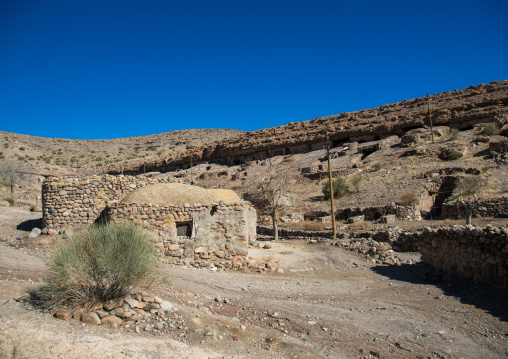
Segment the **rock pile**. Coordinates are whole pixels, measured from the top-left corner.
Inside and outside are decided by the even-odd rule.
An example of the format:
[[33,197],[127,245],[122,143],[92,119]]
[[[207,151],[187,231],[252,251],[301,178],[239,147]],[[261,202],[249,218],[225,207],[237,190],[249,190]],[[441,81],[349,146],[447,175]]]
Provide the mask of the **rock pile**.
[[132,328],[135,332],[146,331],[155,332],[174,327],[178,325],[179,316],[175,315],[176,309],[173,304],[157,296],[148,296],[138,293],[126,297],[108,301],[102,304],[98,304],[88,310],[82,307],[73,309],[65,308],[59,308],[54,311],[54,316],[59,319],[66,320],[74,319],[90,325],[108,325],[114,327]]

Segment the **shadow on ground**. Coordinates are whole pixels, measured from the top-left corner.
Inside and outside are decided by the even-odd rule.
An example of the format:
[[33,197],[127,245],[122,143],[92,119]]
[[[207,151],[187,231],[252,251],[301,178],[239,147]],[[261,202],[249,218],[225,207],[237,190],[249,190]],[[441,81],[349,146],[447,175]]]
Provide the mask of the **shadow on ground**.
[[32,229],[36,227],[38,228],[42,228],[42,218],[37,218],[39,219],[33,219],[22,222],[18,224],[16,228],[17,230],[28,231],[28,232],[32,231]]
[[379,266],[370,268],[375,272],[391,279],[417,284],[434,285],[442,290],[445,295],[455,297],[465,304],[473,305],[488,312],[503,321],[508,322],[508,305],[507,301],[508,295],[508,289],[504,290],[490,286],[486,284],[479,284],[463,279],[445,277],[440,273],[427,264],[422,263],[410,264],[398,266]]

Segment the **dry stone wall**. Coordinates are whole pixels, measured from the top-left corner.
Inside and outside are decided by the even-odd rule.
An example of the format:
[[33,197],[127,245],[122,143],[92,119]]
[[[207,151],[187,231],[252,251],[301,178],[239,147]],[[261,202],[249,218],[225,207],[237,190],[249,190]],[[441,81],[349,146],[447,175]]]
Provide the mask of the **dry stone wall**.
[[418,247],[423,261],[446,273],[480,282],[484,282],[503,287],[508,287],[508,227],[499,228],[488,226],[484,229],[471,226],[454,226],[432,229],[428,227],[424,228],[418,239]]
[[[256,242],[256,211],[249,202],[239,202],[232,204],[213,204],[209,205],[191,204],[159,206],[160,205],[129,203],[110,203],[101,214],[100,220],[117,222],[132,221],[154,233],[157,245],[167,258],[167,262],[179,265],[187,265],[199,267],[205,267],[212,264],[220,268],[240,268],[247,265],[247,257],[248,245]],[[189,226],[190,234],[178,236],[177,226]]]
[[76,177],[48,177],[42,185],[43,223],[44,233],[50,233],[63,228],[92,223],[96,220],[109,201],[121,199],[128,193],[137,188],[158,183],[178,182],[179,180],[169,176],[148,177],[144,176],[118,176],[104,175],[102,176]]
[[[473,207],[473,217],[508,217],[508,197],[501,197],[503,198],[498,198],[486,200],[481,200]],[[446,219],[465,219],[469,207],[471,203],[461,200],[460,200],[449,203],[443,203],[442,208],[441,218]]]

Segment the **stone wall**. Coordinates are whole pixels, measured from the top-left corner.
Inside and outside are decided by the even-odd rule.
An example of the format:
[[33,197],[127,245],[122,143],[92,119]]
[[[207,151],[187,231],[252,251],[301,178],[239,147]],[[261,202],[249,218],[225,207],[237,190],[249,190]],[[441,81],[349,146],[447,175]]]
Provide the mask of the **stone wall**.
[[152,184],[174,182],[180,181],[168,176],[149,177],[145,176],[118,176],[105,175],[101,176],[77,177],[48,177],[42,185],[43,227],[45,232],[53,232],[59,229],[84,224],[93,223],[98,217],[109,201],[121,199],[128,193],[137,188]]
[[[247,262],[248,245],[256,242],[256,211],[249,202],[240,202],[232,204],[215,204],[206,206],[198,204],[186,204],[178,206],[169,205],[165,206],[131,203],[109,203],[102,213],[99,220],[107,222],[111,221],[116,222],[132,221],[137,224],[154,233],[157,245],[167,258],[168,263],[206,267],[213,263],[217,267],[236,268],[243,267]],[[188,236],[177,235],[177,226],[188,226],[190,232]]]
[[480,282],[484,282],[503,287],[508,287],[508,227],[498,228],[488,226],[483,229],[470,226],[455,226],[432,229],[428,227],[424,228],[418,239],[418,245],[423,261],[446,273]]
[[410,206],[390,205],[386,205],[388,206],[372,207],[344,208],[336,210],[336,220],[345,220],[352,217],[359,216],[363,215],[365,220],[369,220],[370,221],[374,220],[379,219],[383,216],[390,215],[395,215],[399,219],[421,220],[421,214],[419,209]]
[[[484,200],[480,200],[473,209],[473,217],[508,217],[508,197]],[[471,203],[460,200],[449,203],[443,203],[441,217],[443,219],[465,219],[466,217],[467,210]]]

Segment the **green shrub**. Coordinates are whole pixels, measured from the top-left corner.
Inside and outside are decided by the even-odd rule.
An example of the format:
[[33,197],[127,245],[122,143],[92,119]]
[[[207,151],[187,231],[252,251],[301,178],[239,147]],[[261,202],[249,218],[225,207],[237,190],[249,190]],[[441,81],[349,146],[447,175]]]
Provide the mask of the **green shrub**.
[[8,202],[10,206],[14,206],[15,204],[15,199],[11,197],[5,197],[3,198],[2,199],[2,200]]
[[459,159],[464,156],[463,155],[462,152],[455,150],[451,149],[453,150],[449,150],[448,154],[448,158],[451,160],[455,160]]
[[51,308],[61,305],[71,305],[90,306],[94,304],[117,298],[126,294],[130,287],[150,278],[157,262],[156,248],[149,234],[132,223],[128,222],[120,224],[94,225],[74,235],[71,239],[64,243],[54,252],[46,281],[47,285],[39,290],[36,294],[38,298],[33,302],[47,308]]
[[459,134],[459,130],[455,128],[454,128],[450,130],[449,136],[449,140],[456,140],[458,138]]
[[20,147],[19,148],[20,151],[24,151],[25,149],[26,148],[22,146]]
[[[333,180],[333,186],[334,198],[339,198],[347,195],[350,191],[349,187],[344,177],[339,177]],[[329,180],[327,180],[323,182],[322,187],[322,192],[325,200],[331,199],[330,198],[330,184]]]
[[490,167],[488,166],[483,166],[482,169],[482,173],[487,174],[490,169]]
[[500,129],[496,122],[490,122],[484,125],[483,131],[488,135],[496,135],[500,133]]
[[357,174],[353,177],[352,182],[352,184],[356,191],[357,192],[359,192],[364,179],[362,175],[361,174]]
[[375,170],[378,171],[382,169],[382,164],[381,162],[377,162],[374,166]]

